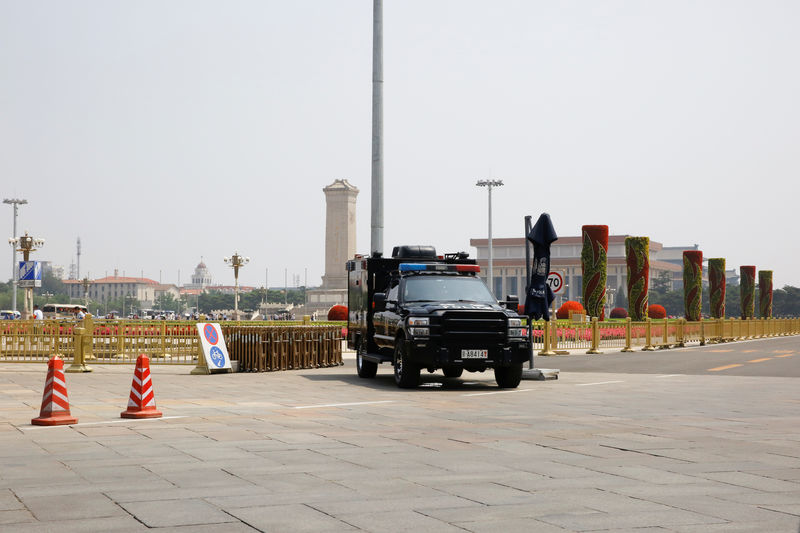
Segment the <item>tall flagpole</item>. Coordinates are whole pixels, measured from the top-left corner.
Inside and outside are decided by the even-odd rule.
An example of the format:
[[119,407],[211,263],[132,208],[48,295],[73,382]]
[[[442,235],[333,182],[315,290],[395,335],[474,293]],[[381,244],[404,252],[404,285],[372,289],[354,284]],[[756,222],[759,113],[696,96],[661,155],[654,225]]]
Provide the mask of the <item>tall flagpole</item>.
[[372,151],[371,182],[371,254],[383,252],[383,231],[384,225],[383,196],[383,73],[382,0],[373,0],[373,67],[372,90]]

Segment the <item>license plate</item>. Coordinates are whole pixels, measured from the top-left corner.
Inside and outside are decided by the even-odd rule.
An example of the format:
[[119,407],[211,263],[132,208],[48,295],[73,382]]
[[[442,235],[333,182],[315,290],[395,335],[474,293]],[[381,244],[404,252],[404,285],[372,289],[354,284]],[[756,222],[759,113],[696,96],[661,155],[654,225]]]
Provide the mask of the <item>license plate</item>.
[[484,349],[462,349],[461,354],[462,359],[483,359],[488,358],[488,350]]

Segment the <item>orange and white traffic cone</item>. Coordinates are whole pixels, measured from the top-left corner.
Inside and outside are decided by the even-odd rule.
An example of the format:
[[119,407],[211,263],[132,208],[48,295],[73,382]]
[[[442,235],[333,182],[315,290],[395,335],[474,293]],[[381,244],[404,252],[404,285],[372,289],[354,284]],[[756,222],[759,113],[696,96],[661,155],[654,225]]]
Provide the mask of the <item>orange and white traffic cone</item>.
[[155,401],[153,388],[150,374],[149,359],[147,355],[142,354],[137,359],[136,367],[132,383],[127,410],[121,413],[121,418],[156,418],[162,416],[162,412],[157,410]]
[[74,424],[78,422],[77,418],[71,416],[65,379],[64,368],[63,362],[58,356],[54,356],[48,362],[48,372],[39,417],[31,420],[31,424],[49,426]]

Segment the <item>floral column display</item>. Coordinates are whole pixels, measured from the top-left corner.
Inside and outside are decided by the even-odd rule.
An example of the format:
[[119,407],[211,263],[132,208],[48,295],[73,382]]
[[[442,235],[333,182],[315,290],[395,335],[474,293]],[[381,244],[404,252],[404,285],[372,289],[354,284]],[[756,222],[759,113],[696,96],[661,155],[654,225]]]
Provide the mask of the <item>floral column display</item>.
[[604,309],[606,290],[607,271],[608,225],[583,225],[582,230],[582,240],[583,244],[581,257],[582,263],[583,301],[588,317],[598,317],[601,321],[604,317]]
[[708,258],[708,266],[710,313],[712,318],[719,319],[725,317],[726,279],[725,272],[726,262],[725,258]]
[[754,317],[755,280],[756,270],[756,266],[740,266],[740,280],[741,314],[741,319],[749,319]]
[[762,270],[758,272],[759,288],[759,316],[762,318],[772,318],[773,285],[773,271],[769,270]]
[[698,321],[701,319],[702,297],[702,251],[696,250],[688,250],[683,252],[683,280],[684,286],[685,318],[689,321]]
[[628,313],[632,321],[644,321],[647,317],[649,282],[649,237],[626,237],[625,246],[627,269]]

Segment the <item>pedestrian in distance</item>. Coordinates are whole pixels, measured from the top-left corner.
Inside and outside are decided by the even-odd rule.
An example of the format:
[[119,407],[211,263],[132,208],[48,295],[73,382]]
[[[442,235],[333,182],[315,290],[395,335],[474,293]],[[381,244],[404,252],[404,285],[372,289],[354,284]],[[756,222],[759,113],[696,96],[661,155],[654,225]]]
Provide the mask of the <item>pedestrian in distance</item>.
[[41,310],[38,305],[34,305],[33,310],[33,319],[38,320],[43,320],[43,314]]

